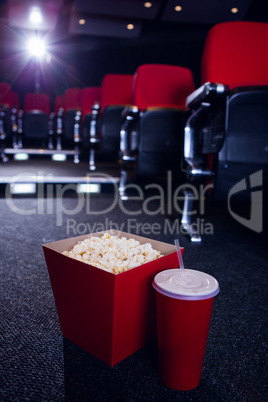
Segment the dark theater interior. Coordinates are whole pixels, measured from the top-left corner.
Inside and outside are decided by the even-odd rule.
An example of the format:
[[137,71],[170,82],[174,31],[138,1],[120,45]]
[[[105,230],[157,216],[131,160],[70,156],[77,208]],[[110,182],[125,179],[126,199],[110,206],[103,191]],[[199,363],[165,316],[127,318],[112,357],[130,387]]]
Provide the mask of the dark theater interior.
[[0,277],[0,402],[48,401],[133,402],[139,401],[266,402],[268,393],[268,302],[267,204],[268,198],[268,4],[262,0],[109,0],[0,0],[0,208],[1,224]]

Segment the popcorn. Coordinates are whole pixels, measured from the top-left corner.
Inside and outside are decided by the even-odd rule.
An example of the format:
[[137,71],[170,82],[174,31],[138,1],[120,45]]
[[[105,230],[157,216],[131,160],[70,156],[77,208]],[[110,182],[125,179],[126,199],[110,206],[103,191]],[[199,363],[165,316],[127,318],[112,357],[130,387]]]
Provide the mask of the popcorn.
[[162,256],[160,252],[153,249],[151,243],[142,244],[138,241],[134,239],[128,239],[125,237],[120,238],[117,236],[113,236],[106,232],[102,237],[98,237],[90,236],[82,241],[78,242],[70,251],[64,251],[63,254],[67,256],[108,271],[117,274],[128,270],[156,259]]

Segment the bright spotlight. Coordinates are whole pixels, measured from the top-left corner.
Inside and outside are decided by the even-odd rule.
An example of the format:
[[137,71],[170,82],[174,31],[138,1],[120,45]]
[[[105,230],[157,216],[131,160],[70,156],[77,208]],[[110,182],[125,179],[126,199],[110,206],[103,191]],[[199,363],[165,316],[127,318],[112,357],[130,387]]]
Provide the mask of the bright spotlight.
[[32,38],[29,42],[28,47],[30,54],[39,58],[43,56],[45,53],[45,45],[43,41],[39,38]]
[[30,22],[34,25],[37,25],[41,23],[43,19],[42,14],[40,8],[36,7],[33,7],[31,10],[29,17]]

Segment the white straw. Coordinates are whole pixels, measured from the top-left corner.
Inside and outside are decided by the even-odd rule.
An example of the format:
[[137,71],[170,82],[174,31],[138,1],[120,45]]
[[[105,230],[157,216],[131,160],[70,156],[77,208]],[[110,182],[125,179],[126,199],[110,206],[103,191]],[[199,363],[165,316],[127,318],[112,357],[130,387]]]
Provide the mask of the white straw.
[[180,240],[176,239],[174,241],[176,248],[179,261],[179,264],[180,268],[184,270],[184,266],[183,259],[181,253],[181,251],[179,241]]

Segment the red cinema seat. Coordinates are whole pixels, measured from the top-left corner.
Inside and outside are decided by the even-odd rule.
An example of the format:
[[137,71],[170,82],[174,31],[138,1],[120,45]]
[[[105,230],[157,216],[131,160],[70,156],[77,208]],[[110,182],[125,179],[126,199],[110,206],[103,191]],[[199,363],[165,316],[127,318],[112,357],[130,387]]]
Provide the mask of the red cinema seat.
[[10,84],[4,82],[0,82],[0,105],[2,109],[5,108],[10,108],[12,105],[12,89]]
[[179,66],[158,64],[149,64],[147,65],[141,65],[137,70],[134,79],[134,104],[142,111],[155,108],[154,107],[161,109],[167,108],[172,109],[180,109],[185,110],[185,102],[186,98],[195,88],[193,80],[192,72],[187,68]]
[[124,168],[128,162],[134,159],[136,162],[136,173],[138,177],[150,177],[165,176],[169,169],[177,174],[183,147],[183,127],[185,115],[185,104],[186,98],[195,88],[192,73],[188,68],[179,66],[156,64],[139,65],[134,77],[133,94],[133,102],[134,108],[130,109],[126,116],[125,122],[122,127],[121,134],[121,149],[123,165],[120,188],[123,189],[125,184],[123,178],[126,174]]
[[120,147],[120,132],[122,121],[122,112],[126,106],[132,105],[133,75],[127,74],[106,74],[102,80],[101,93],[101,108],[100,123],[101,145],[101,152],[107,157],[118,158]]
[[[185,128],[185,139],[184,158],[187,164],[189,180],[212,179],[214,200],[222,200],[229,206],[235,191],[235,198],[239,202],[245,197],[249,197],[249,192],[243,184],[247,177],[260,182],[267,181],[268,155],[267,151],[268,137],[268,54],[267,50],[268,36],[268,23],[238,21],[220,23],[211,28],[207,36],[204,47],[201,66],[201,79],[203,85],[187,98],[187,106],[190,110],[190,115]],[[182,219],[187,227],[191,227],[191,207],[184,209],[185,213]],[[190,206],[189,199],[194,195],[189,192],[185,199],[185,205]],[[254,173],[260,171],[260,177],[254,177]],[[234,187],[240,183],[241,191]],[[194,234],[189,231],[190,236],[194,239]]]
[[23,142],[28,144],[29,146],[48,147],[48,123],[50,112],[50,100],[48,95],[44,93],[28,93],[25,95],[23,108],[24,112],[24,115],[23,119],[24,125]]

